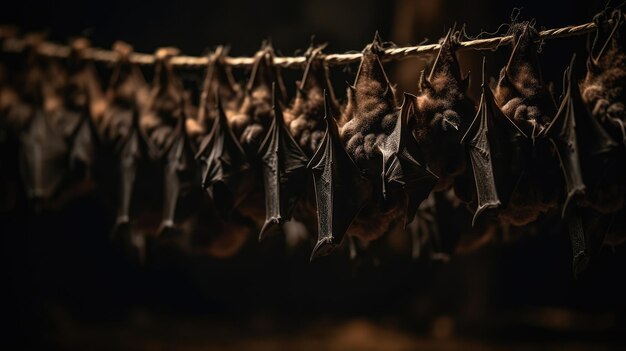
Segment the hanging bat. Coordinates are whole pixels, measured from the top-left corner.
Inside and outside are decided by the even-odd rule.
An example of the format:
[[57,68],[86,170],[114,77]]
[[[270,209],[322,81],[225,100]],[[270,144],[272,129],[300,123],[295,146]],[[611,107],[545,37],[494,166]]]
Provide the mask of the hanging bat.
[[207,130],[211,129],[212,123],[218,119],[217,106],[217,98],[218,94],[224,110],[227,116],[231,116],[237,112],[240,106],[243,95],[240,87],[233,78],[231,68],[224,63],[224,58],[228,54],[228,49],[222,46],[218,46],[215,51],[209,54],[208,59],[207,70],[200,98],[200,105],[198,111],[198,121],[200,125]]
[[265,136],[272,122],[272,84],[276,83],[280,103],[284,103],[287,95],[279,70],[273,63],[274,53],[273,49],[269,43],[265,43],[260,51],[255,55],[250,78],[246,87],[246,91],[243,102],[238,113],[229,118],[229,123],[240,142],[250,160],[256,159],[259,147]]
[[69,175],[69,164],[68,160],[70,148],[63,135],[52,123],[49,116],[44,112],[42,106],[33,106],[30,110],[29,121],[26,128],[22,130],[19,137],[20,141],[19,156],[20,171],[26,190],[27,196],[35,202],[44,202],[54,197],[66,182]]
[[[587,228],[593,231],[585,231],[584,226],[585,206],[593,203],[593,199],[602,198],[601,206],[607,207],[606,202],[613,203],[623,203],[624,192],[620,192],[620,183],[606,182],[605,175],[615,172],[619,159],[614,159],[619,146],[604,129],[598,120],[591,117],[586,109],[577,86],[574,71],[575,55],[565,73],[565,94],[560,107],[554,120],[545,132],[557,151],[564,177],[567,195],[562,212],[562,218],[566,219],[569,225],[571,241],[574,252],[574,265],[576,276],[588,265],[589,246],[597,228]],[[598,192],[605,194],[597,196]]]
[[274,228],[290,220],[295,206],[304,193],[307,185],[306,179],[308,174],[306,167],[308,162],[308,158],[290,134],[286,128],[281,107],[274,84],[273,85],[273,121],[265,138],[260,147],[259,154],[261,158],[265,193],[265,222],[259,234],[260,241]]
[[[516,168],[518,157],[516,157],[515,149],[520,139],[524,140],[528,138],[497,106],[490,88],[485,84],[485,60],[483,59],[482,93],[477,113],[469,127],[461,139],[461,143],[466,146],[472,170],[465,173],[473,172],[465,178],[471,180],[471,185],[467,187],[472,194],[468,197],[473,211],[472,226],[474,226],[483,212],[488,211],[494,211],[500,208],[507,208],[510,198],[509,193],[520,180],[520,174]],[[454,190],[459,193],[457,185]]]
[[516,156],[512,159],[511,166],[517,169],[520,176],[519,180],[512,189],[506,189],[506,193],[510,194],[509,205],[499,210],[499,216],[503,221],[518,226],[533,222],[543,213],[556,208],[560,194],[561,178],[557,158],[549,142],[542,133],[556,115],[556,106],[551,94],[543,83],[537,56],[537,43],[538,34],[529,22],[512,25],[511,30],[513,34],[513,49],[508,63],[502,70],[494,92],[496,102],[502,111],[528,138],[520,138],[519,134],[514,134],[511,143]]
[[193,212],[195,190],[199,181],[197,178],[198,172],[194,156],[195,154],[194,145],[187,134],[186,123],[187,116],[184,112],[184,102],[181,101],[180,111],[182,111],[177,125],[170,137],[165,149],[164,182],[164,198],[162,219],[159,231],[159,236],[164,237],[168,237],[175,233],[175,224],[177,219],[184,217]]
[[343,124],[341,135],[348,153],[370,182],[371,190],[371,197],[355,220],[348,234],[358,237],[362,242],[368,242],[379,238],[393,228],[397,220],[401,220],[404,215],[404,203],[385,204],[382,194],[382,157],[379,147],[394,130],[400,111],[397,105],[394,90],[387,77],[379,57],[385,51],[380,37],[376,34],[371,44],[367,45],[362,54],[362,59],[353,85],[348,87],[348,102],[340,120]]
[[305,54],[307,61],[302,79],[298,83],[296,96],[291,108],[287,109],[284,114],[286,124],[293,137],[298,143],[307,156],[311,156],[317,149],[324,134],[325,126],[324,122],[321,117],[324,113],[324,89],[328,92],[332,112],[334,116],[339,116],[339,106],[336,100],[334,92],[329,80],[328,69],[322,58],[322,51],[326,45],[318,46],[311,45]]
[[459,33],[450,29],[447,34],[441,42],[441,47],[436,57],[428,77],[423,70],[418,85],[419,92],[416,99],[416,113],[409,123],[418,142],[425,151],[425,160],[431,171],[440,178],[434,191],[441,191],[449,188],[452,184],[455,177],[462,173],[465,167],[464,149],[460,144],[462,135],[461,131],[466,129],[469,120],[475,113],[473,102],[465,95],[469,82],[469,76],[462,78],[456,53]]
[[404,101],[393,132],[387,137],[380,148],[383,163],[382,178],[383,198],[390,202],[396,202],[400,199],[406,203],[405,213],[405,224],[411,223],[421,202],[427,198],[439,178],[425,167],[421,149],[408,127],[408,118],[414,115],[414,106],[415,96],[405,93]]
[[[23,76],[18,78],[19,90],[19,102],[12,107],[7,117],[15,127],[19,142],[19,153],[18,158],[20,174],[27,197],[33,201],[36,209],[52,206],[62,189],[68,184],[70,176],[69,157],[71,146],[64,129],[58,123],[57,103],[58,99],[57,90],[59,76],[51,77],[50,72],[51,62],[44,61],[41,57],[36,55],[36,46],[43,38],[37,38],[29,45],[25,54],[26,62],[26,68]],[[49,105],[48,101],[56,101]]]
[[148,97],[147,85],[139,68],[135,65],[130,63],[129,57],[133,47],[125,43],[115,42],[113,49],[118,53],[119,57],[111,76],[111,80],[106,94],[107,98],[107,108],[99,122],[98,129],[104,144],[107,148],[113,161],[110,166],[114,170],[111,175],[117,178],[116,218],[112,232],[114,238],[129,236],[131,228],[131,213],[135,214],[141,199],[145,198],[138,183],[137,179],[141,179],[146,188],[150,188],[150,178],[149,159],[157,157],[157,151],[148,143],[148,139],[140,127],[140,110],[144,107]]
[[[580,95],[574,72],[575,55],[565,73],[565,94],[559,109],[554,120],[545,131],[545,135],[550,139],[557,151],[566,185],[567,195],[562,212],[562,218],[566,216],[570,206],[582,205],[589,191],[599,190],[598,187],[606,184],[603,180],[601,175],[608,174],[612,171],[605,168],[611,163],[610,155],[617,151],[618,145],[603,128],[599,121],[591,117],[587,111]],[[605,202],[612,192],[618,192],[617,197],[614,201],[623,202],[623,193],[619,195],[619,186],[609,189],[606,195],[602,197]]]
[[208,135],[203,139],[196,157],[201,166],[202,178],[202,188],[206,190],[215,204],[216,209],[224,219],[229,217],[231,213],[248,195],[252,190],[254,175],[250,164],[247,159],[246,155],[237,138],[229,127],[225,111],[221,103],[221,97],[216,93],[215,100],[218,114],[218,118],[213,122],[212,128]]
[[596,34],[589,51],[589,56],[587,60],[587,74],[581,85],[583,99],[594,118],[598,119],[610,135],[616,140],[626,145],[626,116],[625,107],[626,95],[623,84],[626,80],[626,70],[624,66],[626,59],[624,40],[626,33],[624,33],[626,18],[622,10],[607,8],[594,17],[594,22],[597,26]]
[[341,142],[337,125],[331,111],[329,97],[325,92],[325,117],[327,128],[319,148],[310,161],[307,167],[312,171],[314,180],[318,219],[318,235],[317,242],[311,254],[311,260],[331,253],[342,241],[345,234],[353,220],[364,206],[370,195],[370,184],[362,175],[360,170],[344,148]]
[[170,58],[178,54],[178,50],[174,48],[161,48],[156,51],[156,60],[154,80],[152,88],[149,95],[145,112],[140,120],[142,128],[149,138],[150,142],[157,150],[159,154],[163,155],[171,134],[179,123],[179,116],[183,113],[182,109],[183,91],[182,83],[175,75],[172,67],[169,63]]
[[597,26],[595,37],[590,47],[587,62],[587,74],[581,84],[582,98],[593,118],[598,121],[609,135],[620,145],[613,159],[617,164],[611,170],[601,174],[595,173],[603,178],[602,182],[596,182],[603,190],[594,195],[589,193],[590,205],[593,209],[602,213],[600,223],[611,223],[604,239],[604,245],[617,245],[626,240],[626,230],[623,224],[624,212],[624,193],[626,186],[626,132],[626,115],[625,111],[626,91],[624,87],[626,80],[626,71],[624,67],[626,60],[624,40],[626,36],[624,32],[626,17],[621,10],[608,7],[593,18]]
[[[324,62],[322,51],[326,45],[316,45],[312,43],[304,55],[307,60],[302,78],[297,82],[296,95],[290,107],[284,111],[284,120],[288,130],[307,157],[311,157],[318,148],[323,137],[326,127],[323,117],[325,112],[324,103],[324,89],[328,92],[332,115],[339,117],[340,109],[329,79],[328,65]],[[296,245],[311,233],[315,232],[317,226],[314,190],[313,184],[309,183],[303,190],[305,194],[298,203],[293,213],[293,220],[283,227],[287,242]]]

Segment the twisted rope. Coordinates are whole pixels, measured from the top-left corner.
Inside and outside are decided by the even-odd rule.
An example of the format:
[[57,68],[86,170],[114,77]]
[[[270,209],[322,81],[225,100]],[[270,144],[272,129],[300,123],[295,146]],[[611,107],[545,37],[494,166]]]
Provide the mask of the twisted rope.
[[[407,47],[391,48],[386,49],[382,57],[383,61],[400,60],[439,50],[440,43]],[[593,22],[583,24],[539,31],[539,40],[545,40],[586,34],[593,31],[598,27]],[[492,50],[512,42],[513,35],[460,42],[460,50]],[[59,58],[67,58],[72,50],[69,46],[61,45],[50,42],[42,42],[38,47],[38,53],[44,56]],[[181,56],[173,56],[170,62],[174,67],[195,68],[204,68],[208,63],[208,57]],[[85,58],[100,62],[111,63],[118,61],[119,54],[113,51],[95,48],[88,48],[85,53]],[[324,56],[324,60],[330,65],[343,65],[359,61],[362,55],[361,53],[345,53],[343,54],[329,54]],[[274,57],[275,65],[285,68],[303,68],[306,58],[302,56],[295,57]],[[6,38],[2,46],[2,51],[17,53],[23,51],[28,44],[25,40],[18,38]],[[225,64],[235,67],[249,67],[254,63],[254,57],[225,57]],[[152,65],[155,61],[155,55],[140,53],[131,53],[129,58],[131,62],[141,65]]]

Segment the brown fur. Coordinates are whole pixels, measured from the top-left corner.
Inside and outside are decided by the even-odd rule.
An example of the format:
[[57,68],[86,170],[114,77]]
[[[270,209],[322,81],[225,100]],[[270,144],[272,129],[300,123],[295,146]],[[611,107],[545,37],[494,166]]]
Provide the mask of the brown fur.
[[[542,131],[549,125],[556,113],[556,105],[553,98],[542,79],[537,53],[537,44],[538,32],[527,22],[512,25],[513,38],[513,52],[507,65],[502,70],[494,92],[496,102],[502,110],[529,138],[520,142],[528,149],[511,162],[523,162],[524,175],[515,189],[506,190],[513,192],[508,206],[500,211],[500,217],[504,222],[518,226],[533,222],[542,214],[556,207],[562,182],[557,157],[542,136]],[[540,139],[535,144],[534,139]]]
[[324,135],[326,125],[323,120],[324,114],[324,89],[328,92],[331,104],[330,108],[334,116],[339,116],[339,107],[329,80],[327,67],[324,63],[320,56],[322,47],[310,47],[306,54],[307,58],[307,67],[301,82],[298,83],[298,89],[296,97],[291,107],[285,111],[284,116],[285,122],[294,138],[309,157],[316,151]]
[[378,56],[382,49],[380,38],[376,36],[373,43],[367,46],[363,52],[363,56],[354,86],[348,87],[348,102],[340,120],[343,124],[341,134],[348,153],[368,178],[373,179],[373,195],[348,229],[348,234],[366,242],[377,239],[389,231],[394,224],[404,216],[404,204],[395,204],[384,209],[380,205],[382,189],[380,189],[381,181],[382,159],[379,147],[393,130],[399,113],[394,94]]
[[424,77],[424,71],[420,80],[419,92],[416,101],[416,110],[415,118],[410,121],[416,138],[424,149],[426,161],[431,171],[441,178],[436,186],[434,191],[441,191],[450,187],[455,177],[462,173],[465,167],[463,148],[460,144],[462,132],[469,124],[474,115],[474,103],[464,94],[467,88],[468,80],[462,78],[455,52],[458,45],[457,33],[450,32],[442,41],[442,45],[428,78]]

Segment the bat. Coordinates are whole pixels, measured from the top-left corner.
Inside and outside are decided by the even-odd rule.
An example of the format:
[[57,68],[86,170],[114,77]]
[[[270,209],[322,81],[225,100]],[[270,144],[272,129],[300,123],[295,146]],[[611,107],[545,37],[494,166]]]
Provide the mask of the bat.
[[370,185],[353,160],[344,148],[339,137],[338,127],[331,111],[328,95],[325,91],[325,118],[327,125],[326,131],[319,148],[313,156],[307,166],[313,174],[316,201],[318,212],[318,235],[317,242],[311,254],[311,260],[331,253],[342,241],[345,234],[353,220],[364,206],[369,196]]
[[70,147],[60,130],[53,125],[49,117],[44,111],[42,107],[33,106],[30,113],[29,122],[19,135],[20,144],[19,151],[19,163],[20,173],[25,185],[27,196],[34,201],[36,206],[39,202],[46,201],[55,196],[67,180],[69,176],[69,157]]
[[466,178],[472,179],[471,189],[474,214],[472,220],[472,226],[474,226],[483,212],[508,206],[509,192],[520,181],[520,174],[510,166],[516,158],[513,151],[514,145],[519,144],[517,138],[527,139],[526,135],[520,130],[514,122],[504,115],[496,103],[490,88],[485,84],[485,60],[483,60],[482,92],[476,115],[461,140],[461,144],[465,145],[470,162],[472,175]]
[[139,110],[136,108],[129,110],[117,111],[118,118],[129,118],[131,121],[131,125],[118,142],[116,150],[119,191],[117,201],[117,215],[112,233],[114,237],[118,236],[125,231],[127,234],[130,229],[131,219],[131,206],[137,199],[137,179],[145,178],[143,176],[146,169],[147,160],[156,153],[148,142],[147,138],[140,127],[139,117],[140,119]]
[[527,22],[512,25],[511,29],[513,36],[513,49],[507,65],[502,69],[494,93],[495,101],[502,111],[527,137],[514,133],[510,142],[513,152],[510,165],[517,170],[514,174],[519,175],[518,182],[510,189],[503,189],[509,197],[508,205],[499,209],[499,218],[505,222],[518,226],[525,225],[534,221],[542,214],[557,207],[562,183],[557,157],[548,140],[542,132],[550,123],[556,113],[556,105],[549,91],[543,83],[537,55],[537,42],[538,32]]
[[151,144],[140,125],[140,110],[145,104],[148,96],[147,85],[139,67],[130,63],[129,57],[133,47],[123,42],[116,42],[113,47],[119,58],[113,70],[107,93],[107,108],[99,122],[98,128],[104,145],[112,161],[109,165],[112,170],[110,175],[117,178],[116,189],[116,216],[112,231],[112,238],[127,238],[131,230],[131,213],[134,214],[140,202],[145,201],[149,202],[142,190],[140,184],[149,189],[153,184],[147,180],[153,178],[149,175],[152,170],[150,160],[158,157],[157,152]]
[[[545,129],[545,135],[549,138],[557,152],[565,181],[566,193],[566,199],[562,211],[562,218],[567,220],[574,257],[574,271],[577,276],[588,264],[589,256],[588,247],[592,241],[593,232],[585,231],[584,225],[585,207],[588,202],[590,193],[604,190],[608,190],[608,196],[602,196],[603,201],[610,197],[611,189],[619,194],[619,186],[606,188],[607,181],[601,175],[610,174],[615,166],[614,156],[618,149],[618,143],[614,141],[601,125],[599,121],[590,116],[582,100],[574,72],[575,54],[565,72],[564,83],[565,94],[555,118],[549,127]],[[623,197],[623,191],[618,199]]]
[[382,179],[383,197],[387,200],[394,198],[393,194],[401,192],[406,203],[405,224],[410,223],[415,216],[420,203],[426,199],[439,178],[424,166],[424,159],[420,147],[408,127],[408,118],[414,114],[414,106],[415,96],[405,93],[404,101],[393,132],[386,138],[380,149],[382,156]]
[[255,160],[261,143],[265,137],[273,118],[272,115],[272,84],[276,82],[276,87],[280,102],[284,103],[287,95],[279,70],[273,63],[274,53],[270,43],[265,43],[260,51],[255,55],[250,78],[246,87],[246,92],[241,106],[238,112],[232,116],[229,116],[229,123],[235,134],[238,138],[250,161]]
[[[626,98],[623,87],[626,79],[626,71],[623,64],[626,59],[623,42],[626,17],[621,11],[608,8],[593,18],[598,29],[587,59],[587,75],[581,84],[582,98],[593,118],[599,122],[602,127],[614,141],[621,145],[612,159],[610,170],[606,167],[600,178],[591,182],[599,185],[602,190],[588,192],[587,196],[591,207],[600,212],[605,213],[615,212],[624,207],[624,193],[626,186],[626,163],[617,160],[626,160],[626,119],[624,115],[624,102]],[[600,172],[592,174],[600,175]]]
[[240,87],[233,78],[231,68],[225,65],[224,61],[229,49],[222,46],[218,46],[215,51],[209,54],[208,59],[207,72],[203,83],[203,87],[200,98],[200,105],[198,111],[198,122],[209,131],[213,122],[218,119],[217,112],[217,102],[216,97],[218,92],[224,109],[228,115],[238,111],[242,96],[242,91]]
[[328,68],[322,58],[322,51],[325,45],[319,46],[315,46],[311,45],[305,54],[307,61],[302,79],[298,83],[296,96],[291,108],[285,111],[284,115],[286,124],[291,134],[309,158],[316,151],[324,134],[325,124],[321,117],[324,113],[324,103],[323,90],[328,91],[331,108],[334,116],[339,116],[339,107],[329,79]]
[[350,227],[349,235],[358,237],[359,241],[365,243],[375,240],[392,230],[397,222],[403,220],[405,207],[403,201],[384,201],[382,187],[382,170],[383,164],[380,146],[393,131],[396,125],[400,112],[393,87],[390,83],[380,59],[385,49],[380,37],[377,32],[372,42],[366,46],[362,52],[362,57],[354,83],[348,87],[348,101],[339,123],[344,123],[340,133],[347,151],[369,182],[371,188],[369,193],[370,197]]
[[180,121],[179,117],[184,111],[179,110],[185,106],[181,102],[183,99],[183,90],[182,83],[175,74],[169,60],[173,56],[177,54],[179,50],[172,48],[159,48],[156,53],[156,60],[154,80],[149,96],[145,112],[140,120],[142,129],[144,129],[152,144],[156,149],[160,156],[163,156],[166,152],[167,145],[171,135]]
[[195,161],[195,147],[188,136],[186,126],[186,121],[187,117],[184,111],[183,101],[181,101],[181,114],[175,129],[171,135],[165,149],[164,184],[164,199],[162,219],[159,231],[159,236],[164,237],[168,237],[175,233],[175,220],[180,217],[184,217],[183,213],[192,211],[194,209],[186,207],[194,203],[189,201],[194,193],[192,189],[197,189],[197,165]]
[[453,183],[454,178],[461,174],[465,167],[464,148],[460,145],[461,131],[465,129],[468,121],[475,113],[473,102],[466,97],[465,92],[469,84],[469,76],[462,78],[456,53],[459,33],[451,29],[443,39],[439,50],[428,75],[423,70],[419,80],[418,93],[416,100],[416,112],[409,122],[411,128],[417,140],[424,150],[425,160],[431,171],[440,178],[434,191],[441,191],[450,187]]
[[259,149],[259,156],[261,157],[265,196],[265,222],[259,234],[259,240],[263,239],[271,230],[291,219],[292,214],[298,200],[304,194],[307,184],[306,180],[308,173],[307,168],[308,158],[297,143],[289,133],[286,127],[274,83],[273,88],[273,112],[274,118],[267,134]]
[[[574,202],[582,202],[590,190],[587,184],[596,174],[607,174],[606,166],[611,160],[606,157],[617,151],[618,145],[604,129],[599,121],[590,116],[582,100],[574,72],[575,54],[565,73],[565,94],[554,120],[546,130],[545,134],[556,148],[565,180],[567,195],[561,216],[565,217],[570,206],[575,205]],[[602,184],[602,179],[595,179],[594,185]]]
[[227,118],[221,100],[220,95],[216,93],[217,118],[213,123],[211,131],[202,141],[195,157],[201,165],[201,178],[202,188],[207,191],[215,204],[216,209],[222,217],[228,217],[231,213],[252,190],[254,176],[252,168],[241,145],[228,124]]

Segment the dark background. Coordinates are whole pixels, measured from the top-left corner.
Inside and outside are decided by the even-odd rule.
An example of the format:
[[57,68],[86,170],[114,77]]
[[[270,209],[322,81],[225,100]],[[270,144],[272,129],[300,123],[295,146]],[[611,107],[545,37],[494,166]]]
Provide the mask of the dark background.
[[[18,342],[18,348],[109,349],[253,348],[268,349],[360,348],[429,347],[453,348],[576,347],[597,349],[618,347],[625,337],[625,248],[604,249],[587,273],[576,281],[571,274],[571,256],[567,237],[557,222],[547,225],[543,234],[521,238],[514,245],[494,244],[468,255],[456,256],[446,265],[410,260],[409,256],[388,257],[378,266],[351,263],[343,251],[315,264],[308,264],[309,246],[287,253],[278,237],[261,244],[250,241],[234,259],[217,260],[201,256],[189,256],[172,247],[159,247],[149,265],[137,266],[109,243],[110,219],[97,200],[87,198],[75,201],[63,213],[32,215],[24,204],[2,215],[2,246],[3,316],[8,326],[3,342]],[[13,23],[25,31],[45,30],[51,40],[62,42],[73,36],[87,35],[95,46],[107,48],[118,38],[132,44],[139,52],[151,52],[160,46],[176,46],[188,55],[200,55],[217,44],[231,44],[231,55],[252,55],[264,39],[271,38],[277,51],[288,56],[306,49],[313,33],[317,42],[329,42],[326,52],[360,51],[378,29],[383,38],[401,46],[419,43],[426,37],[433,43],[453,24],[465,24],[468,35],[496,31],[501,23],[507,23],[514,8],[522,8],[520,19],[536,19],[538,27],[551,28],[587,22],[605,5],[599,1],[427,1],[323,0],[302,2],[290,1],[158,1],[141,3],[119,2],[88,2],[14,1],[0,12],[0,23]],[[546,42],[541,55],[545,78],[555,82],[558,95],[563,70],[574,51],[579,54],[578,70],[584,70],[586,36]],[[467,53],[460,59],[464,71],[471,70],[475,95],[482,54],[488,57],[488,75],[494,75],[505,62],[509,49],[504,47],[497,52]],[[387,65],[393,80],[406,90],[414,92],[417,76],[427,57]],[[339,96],[344,97],[345,81],[352,81],[354,69],[336,68],[330,71]],[[190,87],[200,82],[203,72],[183,73]],[[284,73],[289,88],[302,72],[290,69]],[[245,80],[246,70],[236,71],[237,79]]]

